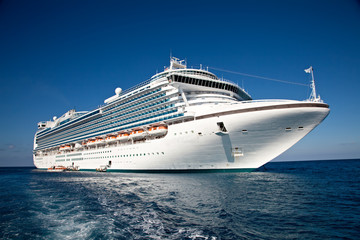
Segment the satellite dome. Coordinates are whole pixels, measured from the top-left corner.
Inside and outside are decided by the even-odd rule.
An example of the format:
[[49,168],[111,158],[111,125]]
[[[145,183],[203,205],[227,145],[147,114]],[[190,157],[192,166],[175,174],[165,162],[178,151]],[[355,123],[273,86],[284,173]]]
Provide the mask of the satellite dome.
[[54,122],[57,118],[55,115],[53,118],[53,120]]
[[122,91],[122,89],[118,87],[118,88],[115,89],[115,91],[116,95],[120,95],[120,94]]

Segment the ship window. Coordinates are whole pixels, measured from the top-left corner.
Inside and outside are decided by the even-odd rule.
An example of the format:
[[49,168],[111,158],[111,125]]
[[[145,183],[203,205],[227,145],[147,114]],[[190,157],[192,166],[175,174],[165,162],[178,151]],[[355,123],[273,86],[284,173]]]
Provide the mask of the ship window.
[[185,83],[185,79],[186,80],[184,76],[181,76],[181,82]]

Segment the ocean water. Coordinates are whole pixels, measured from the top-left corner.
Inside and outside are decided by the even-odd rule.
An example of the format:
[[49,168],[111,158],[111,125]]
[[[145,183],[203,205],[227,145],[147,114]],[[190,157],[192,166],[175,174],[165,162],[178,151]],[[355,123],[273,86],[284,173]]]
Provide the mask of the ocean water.
[[31,168],[0,168],[0,239],[210,239],[360,239],[360,159],[342,161],[323,161],[268,163],[265,167],[251,173],[119,173],[73,172],[58,173],[41,171]]

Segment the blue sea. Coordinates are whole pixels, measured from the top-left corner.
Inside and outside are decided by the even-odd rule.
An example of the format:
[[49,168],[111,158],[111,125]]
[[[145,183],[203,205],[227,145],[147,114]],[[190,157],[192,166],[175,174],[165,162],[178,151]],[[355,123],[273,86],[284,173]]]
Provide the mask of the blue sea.
[[341,161],[314,161],[269,163],[255,172],[247,173],[109,173],[83,172],[65,172],[61,173],[40,171],[33,168],[0,168],[0,239],[207,239],[211,240],[218,239],[360,239],[360,160],[345,160]]

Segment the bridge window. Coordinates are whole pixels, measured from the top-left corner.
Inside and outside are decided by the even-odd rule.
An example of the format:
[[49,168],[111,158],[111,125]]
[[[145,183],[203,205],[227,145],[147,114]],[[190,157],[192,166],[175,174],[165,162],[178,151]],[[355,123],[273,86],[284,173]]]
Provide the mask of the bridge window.
[[235,93],[239,95],[245,100],[250,100],[251,98],[244,93],[236,86],[231,85],[227,83],[222,82],[212,81],[194,78],[178,75],[172,75],[170,79],[174,82],[181,82],[183,83],[195,85],[208,87],[220,89],[230,91]]

